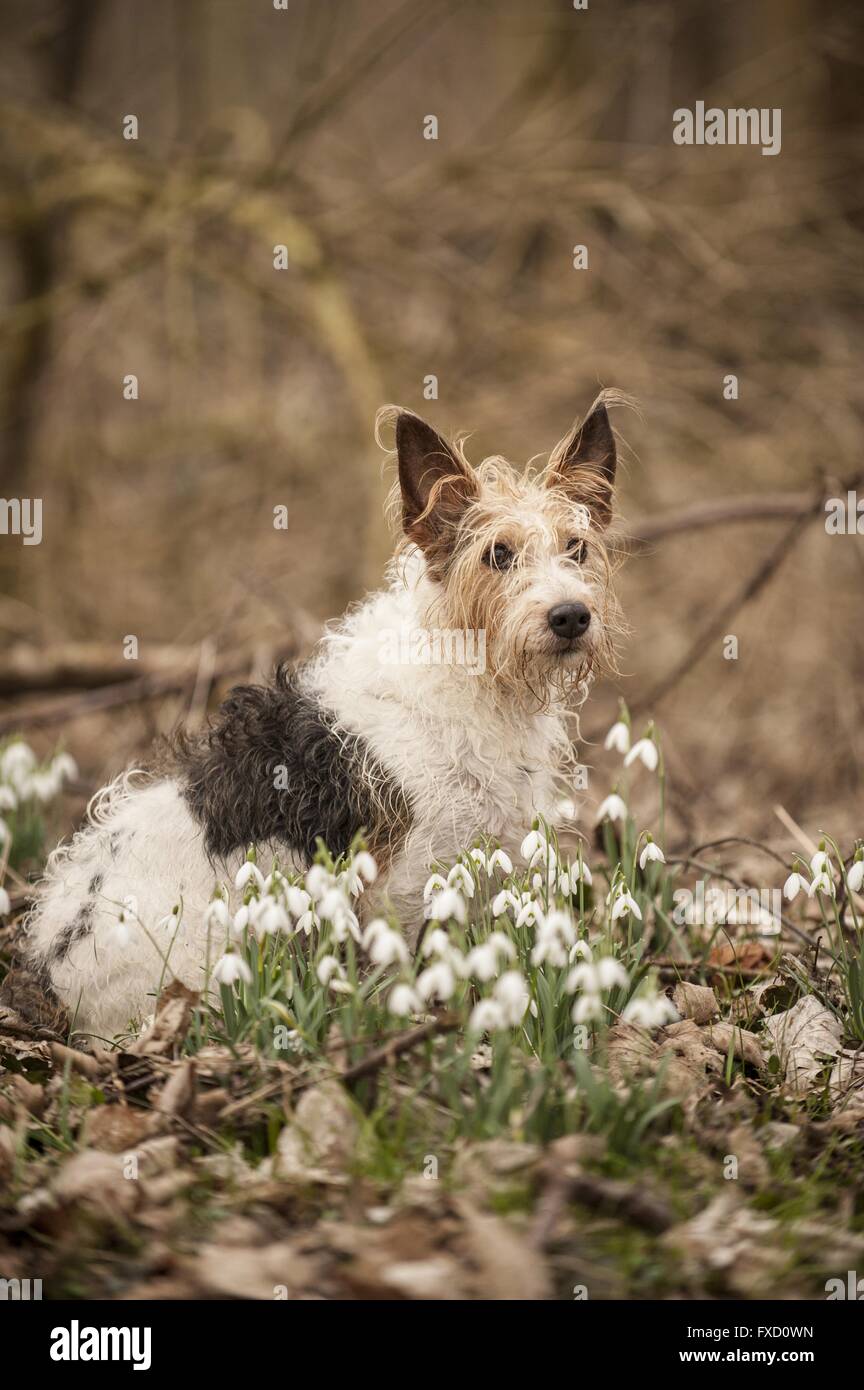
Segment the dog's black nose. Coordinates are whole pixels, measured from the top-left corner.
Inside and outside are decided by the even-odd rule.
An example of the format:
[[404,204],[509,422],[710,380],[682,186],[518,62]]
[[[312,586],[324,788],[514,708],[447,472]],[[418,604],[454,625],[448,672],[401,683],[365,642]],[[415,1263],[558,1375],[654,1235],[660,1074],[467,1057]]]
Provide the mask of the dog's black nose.
[[581,636],[587,629],[591,621],[591,613],[585,604],[576,602],[557,605],[549,610],[547,617],[549,626],[556,637],[569,640]]

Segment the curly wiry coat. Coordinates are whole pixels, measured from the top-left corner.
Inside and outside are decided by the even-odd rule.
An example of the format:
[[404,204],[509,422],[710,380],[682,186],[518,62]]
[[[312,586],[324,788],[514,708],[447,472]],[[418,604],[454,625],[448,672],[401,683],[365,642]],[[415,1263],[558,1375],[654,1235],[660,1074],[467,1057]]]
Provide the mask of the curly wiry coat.
[[[208,937],[203,915],[217,882],[231,886],[250,842],[259,845],[265,869],[273,855],[285,869],[307,867],[319,837],[338,855],[362,829],[382,869],[371,903],[392,905],[413,942],[422,927],[422,890],[431,863],[450,860],[479,833],[490,834],[513,852],[536,814],[551,816],[571,750],[565,697],[572,688],[584,695],[589,674],[609,653],[615,618],[603,532],[608,524],[615,455],[605,410],[601,404],[557,448],[543,473],[518,476],[498,459],[471,470],[460,452],[406,412],[396,422],[404,544],[384,587],[326,633],[315,659],[293,674],[280,670],[271,686],[236,688],[203,738],[180,741],[173,766],[164,774],[128,773],[94,798],[87,827],[52,855],[29,927],[30,958],[73,1012],[77,1029],[105,1036],[121,1031],[150,1011],[161,983],[172,973],[194,987],[225,944]],[[423,630],[481,630],[489,660],[484,666],[382,659],[382,639]],[[566,641],[551,630],[551,611],[563,602],[591,612],[588,632]],[[115,931],[120,908],[131,898],[139,927],[124,944]],[[169,937],[158,923],[180,903],[183,928]]]

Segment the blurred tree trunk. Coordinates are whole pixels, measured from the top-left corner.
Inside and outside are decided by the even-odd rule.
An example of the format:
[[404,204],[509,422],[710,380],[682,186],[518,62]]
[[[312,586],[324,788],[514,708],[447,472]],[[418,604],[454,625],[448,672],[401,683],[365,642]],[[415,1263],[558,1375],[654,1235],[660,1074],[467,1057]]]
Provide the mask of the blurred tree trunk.
[[[33,196],[34,185],[48,172],[33,150],[15,151],[4,142],[2,157],[14,201],[14,221],[9,240],[18,282],[18,304],[42,299],[46,305],[9,343],[2,387],[3,428],[0,432],[0,483],[5,497],[27,497],[40,494],[33,458],[39,418],[40,396],[52,355],[54,327],[47,299],[62,274],[58,251],[64,241],[67,219],[62,210],[47,217]],[[72,105],[88,51],[103,8],[103,0],[65,0],[58,29],[51,39],[42,67],[44,100],[49,104]],[[0,592],[11,594],[18,586],[20,553],[9,543],[0,548]]]

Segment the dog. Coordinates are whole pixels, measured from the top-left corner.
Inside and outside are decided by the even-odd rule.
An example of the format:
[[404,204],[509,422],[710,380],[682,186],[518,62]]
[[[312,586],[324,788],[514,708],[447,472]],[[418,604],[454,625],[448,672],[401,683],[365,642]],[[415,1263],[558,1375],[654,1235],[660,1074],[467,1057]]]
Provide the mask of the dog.
[[[167,766],[153,773],[127,773],[94,797],[85,827],[52,854],[25,932],[30,963],[74,1017],[76,1031],[107,1038],[134,1027],[150,1012],[166,971],[158,924],[176,907],[183,922],[170,951],[170,975],[200,989],[211,951],[203,918],[217,882],[232,884],[250,845],[300,874],[311,864],[320,838],[334,855],[345,854],[361,832],[378,865],[377,883],[363,899],[397,913],[412,946],[423,929],[423,888],[432,865],[451,861],[480,835],[488,835],[514,856],[535,816],[553,822],[573,756],[572,720],[597,670],[611,666],[619,623],[609,540],[617,451],[607,409],[615,394],[606,391],[542,464],[519,473],[497,456],[471,467],[461,441],[449,442],[415,414],[392,406],[378,413],[378,430],[395,425],[397,479],[391,499],[402,533],[384,586],[327,630],[311,659],[297,670],[279,669],[271,685],[234,688],[203,736],[177,739]],[[118,915],[131,902],[140,929],[117,942]],[[461,660],[469,635],[473,659]]]

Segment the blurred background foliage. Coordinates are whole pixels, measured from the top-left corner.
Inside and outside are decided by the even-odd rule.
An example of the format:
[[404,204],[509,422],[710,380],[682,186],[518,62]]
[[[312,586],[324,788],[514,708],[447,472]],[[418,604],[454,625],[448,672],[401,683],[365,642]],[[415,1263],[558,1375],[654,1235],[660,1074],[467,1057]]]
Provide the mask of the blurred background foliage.
[[[142,656],[159,644],[254,652],[260,667],[291,632],[298,644],[378,581],[391,544],[382,515],[382,459],[372,437],[374,410],[387,400],[417,409],[443,430],[470,429],[469,457],[499,452],[519,463],[550,448],[603,384],[633,394],[642,411],[615,415],[624,442],[620,503],[625,529],[655,514],[727,497],[832,494],[861,462],[862,387],[861,6],[852,0],[617,0],[578,11],[566,0],[289,0],[285,11],[256,0],[7,0],[0,11],[0,303],[0,494],[44,499],[44,540],[39,547],[0,537],[0,652],[85,641],[116,645],[135,633]],[[863,539],[828,535],[817,512],[758,592],[728,616],[740,657],[725,661],[720,635],[651,708],[664,733],[677,813],[687,831],[756,828],[777,838],[776,801],[808,827],[860,834]],[[623,694],[643,705],[789,525],[772,518],[667,535],[629,559],[619,582],[632,631],[622,655],[622,681],[599,688],[586,709],[584,762],[604,768],[596,743]],[[93,786],[189,710],[189,694],[68,721],[62,732]],[[695,104],[782,108],[782,154],[771,159],[752,147],[676,147],[672,110]],[[138,376],[140,399],[123,400],[123,376]],[[588,246],[589,269],[572,269],[573,245]],[[739,375],[740,399],[723,400],[726,374]],[[137,142],[121,135],[127,114],[139,118]],[[288,269],[274,270],[273,246],[287,246]],[[424,377],[437,376],[438,400],[423,400]],[[422,138],[426,116],[438,117],[438,140]],[[288,530],[272,527],[277,505],[288,507]],[[606,770],[592,780],[592,798],[606,793]]]

